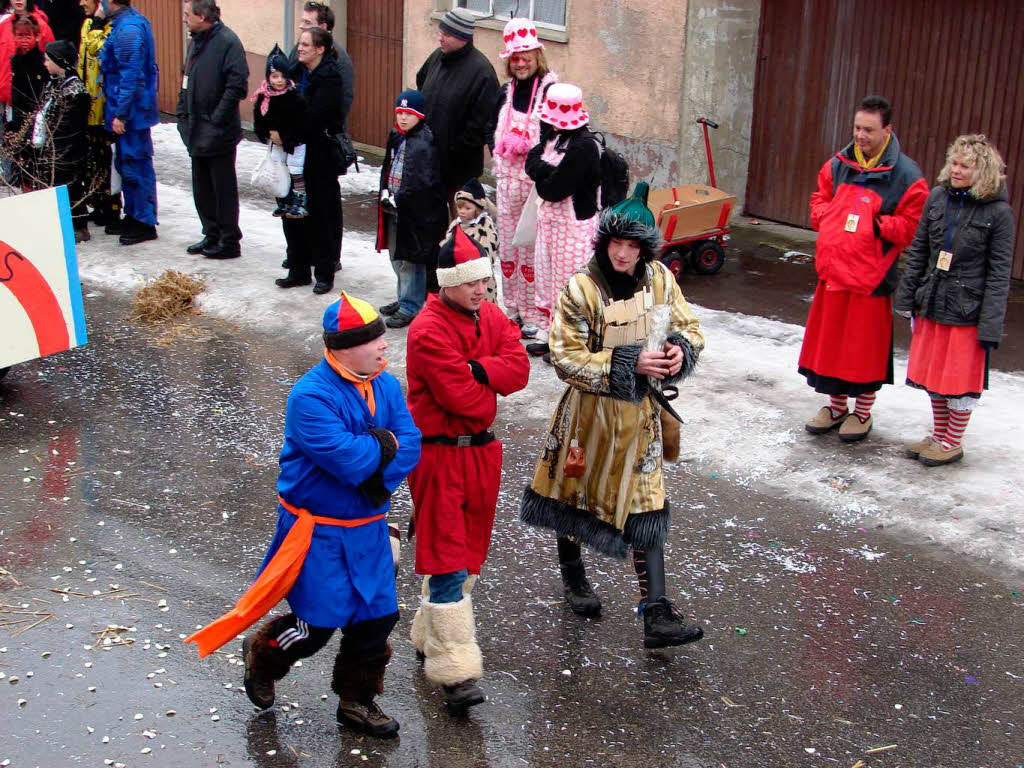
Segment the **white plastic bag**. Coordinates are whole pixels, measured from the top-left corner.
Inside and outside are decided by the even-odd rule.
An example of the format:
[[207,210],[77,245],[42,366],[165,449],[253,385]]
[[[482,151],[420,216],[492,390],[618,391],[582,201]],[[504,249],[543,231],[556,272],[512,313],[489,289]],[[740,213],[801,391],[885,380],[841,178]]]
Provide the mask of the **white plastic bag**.
[[513,238],[512,245],[518,247],[529,247],[534,245],[536,239],[537,223],[537,213],[541,200],[537,194],[535,186],[530,192],[524,204]]
[[112,144],[112,152],[110,180],[110,191],[111,195],[119,195],[122,190],[122,178],[116,167],[117,144],[116,142]]
[[274,144],[268,144],[267,152],[252,174],[251,183],[255,188],[276,198],[283,198],[288,195],[291,185],[291,181],[287,165],[283,158],[274,153]]

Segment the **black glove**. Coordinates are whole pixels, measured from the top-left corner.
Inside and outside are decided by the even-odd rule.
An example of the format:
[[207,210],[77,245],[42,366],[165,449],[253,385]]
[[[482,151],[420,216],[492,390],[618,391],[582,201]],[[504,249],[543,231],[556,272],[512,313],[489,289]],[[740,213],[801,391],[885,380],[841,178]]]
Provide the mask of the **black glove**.
[[999,341],[981,340],[980,339],[979,343],[982,348],[987,351],[993,351],[998,349],[999,345]]
[[489,386],[489,381],[486,370],[478,361],[470,360],[468,362],[472,374],[475,380],[482,384]]
[[374,473],[357,487],[367,498],[376,509],[389,500],[391,493],[384,484],[382,476],[382,471],[395,457],[398,447],[396,439],[388,430],[379,427],[375,427],[366,431],[378,440],[381,450],[381,458],[378,467]]

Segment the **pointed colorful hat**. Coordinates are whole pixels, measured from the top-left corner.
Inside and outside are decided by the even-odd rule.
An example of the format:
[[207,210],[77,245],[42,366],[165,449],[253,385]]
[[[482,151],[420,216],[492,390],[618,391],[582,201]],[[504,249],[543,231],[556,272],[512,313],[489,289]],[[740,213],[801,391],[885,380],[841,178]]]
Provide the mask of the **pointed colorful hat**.
[[442,246],[438,255],[437,281],[440,287],[452,287],[493,276],[490,260],[482,247],[465,233],[461,226],[456,226],[451,237]]
[[366,301],[353,297],[342,291],[340,299],[328,306],[324,313],[323,324],[325,335],[330,334],[330,349],[346,349],[367,343],[385,334],[385,325],[375,309]]

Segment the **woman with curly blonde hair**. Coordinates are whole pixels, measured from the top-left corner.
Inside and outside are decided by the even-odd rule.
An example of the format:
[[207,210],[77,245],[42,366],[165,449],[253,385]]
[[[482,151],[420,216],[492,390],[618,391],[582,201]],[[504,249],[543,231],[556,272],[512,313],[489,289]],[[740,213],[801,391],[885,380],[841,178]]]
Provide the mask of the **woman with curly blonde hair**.
[[1002,156],[983,134],[959,136],[947,149],[947,160],[928,199],[914,239],[910,247],[895,304],[897,313],[911,318],[913,331],[906,384],[927,391],[932,402],[933,430],[926,438],[908,447],[908,455],[931,467],[951,463],[963,458],[962,438],[970,417],[987,385],[990,352],[998,348],[1002,334],[1014,249],[1015,217],[1008,201]]

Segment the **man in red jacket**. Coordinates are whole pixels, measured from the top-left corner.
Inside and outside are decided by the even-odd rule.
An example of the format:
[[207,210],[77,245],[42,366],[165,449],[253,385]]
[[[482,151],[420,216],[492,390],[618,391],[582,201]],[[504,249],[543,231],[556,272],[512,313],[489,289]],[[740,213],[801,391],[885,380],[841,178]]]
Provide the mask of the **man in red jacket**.
[[[871,95],[862,101],[854,116],[854,140],[823,165],[818,175],[817,189],[810,197],[811,226],[819,232],[815,260],[819,280],[809,314],[799,361],[799,371],[816,391],[831,398],[804,427],[812,434],[823,434],[839,426],[839,438],[846,443],[864,439],[872,428],[871,408],[882,385],[893,382],[892,340],[893,326],[892,295],[897,282],[897,261],[900,251],[912,241],[929,189],[918,166],[901,149],[891,125],[891,106],[885,98]],[[847,406],[848,396],[857,398],[853,414]]]
[[487,555],[499,489],[503,447],[490,430],[496,416],[497,395],[507,396],[527,386],[530,362],[520,342],[519,328],[494,304],[484,301],[492,270],[488,255],[458,226],[438,254],[439,295],[431,295],[411,324],[407,341],[408,402],[414,421],[423,434],[420,462],[408,478],[414,507],[416,573],[425,576],[421,604],[412,623],[411,637],[431,682],[443,686],[446,706],[455,714],[486,699],[476,682],[483,675],[482,658],[476,639],[470,592]]

